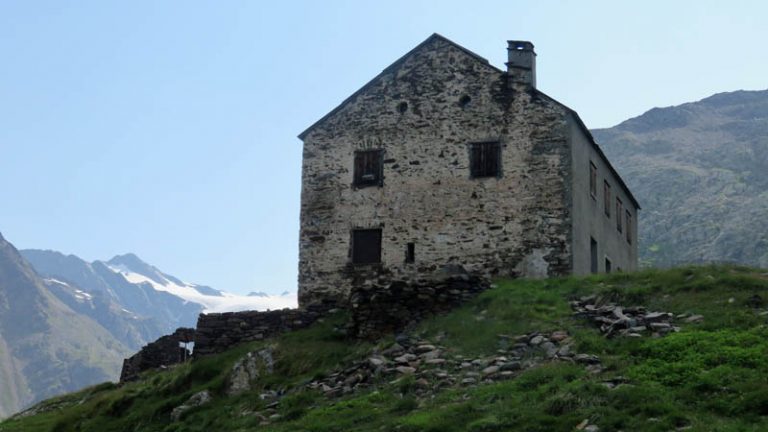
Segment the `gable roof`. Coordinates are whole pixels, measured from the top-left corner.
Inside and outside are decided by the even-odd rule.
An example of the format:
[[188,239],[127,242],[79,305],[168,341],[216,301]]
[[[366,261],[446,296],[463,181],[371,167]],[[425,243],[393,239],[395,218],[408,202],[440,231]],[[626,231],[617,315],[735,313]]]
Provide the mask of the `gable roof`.
[[379,78],[397,68],[409,58],[413,54],[430,43],[439,40],[447,43],[503,74],[501,70],[491,65],[488,60],[437,33],[434,33],[383,70],[367,83],[339,104],[339,105],[299,134],[298,137],[303,140],[314,128],[318,126],[338,112],[344,107],[355,99],[359,95],[372,86]]
[[[432,35],[402,56],[390,65],[359,89],[343,101],[335,108],[314,123],[297,136],[303,140],[313,129],[321,124],[338,112],[362,93],[372,86],[379,78],[397,68],[403,63],[413,54],[430,43],[437,40],[445,42],[483,63],[500,73],[507,73],[490,64],[487,59],[437,33],[433,33]],[[618,173],[603,152],[595,140],[593,136],[576,111],[539,90],[533,89],[537,94],[564,108],[576,120],[577,124],[600,157],[604,160],[610,171],[615,177],[629,198],[637,209],[641,209],[639,203]]]

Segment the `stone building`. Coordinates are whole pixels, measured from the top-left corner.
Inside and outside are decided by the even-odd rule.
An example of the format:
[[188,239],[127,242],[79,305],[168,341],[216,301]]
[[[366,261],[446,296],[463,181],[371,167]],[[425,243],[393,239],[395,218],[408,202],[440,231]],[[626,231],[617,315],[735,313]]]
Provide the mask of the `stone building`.
[[536,89],[535,47],[528,41],[509,41],[507,71],[493,67],[487,60],[435,33],[387,68],[299,136],[303,143],[299,284],[299,300],[302,307],[329,298],[344,300],[353,286],[426,283],[460,269],[477,276],[541,277],[637,269],[637,201],[605,156],[576,112]]

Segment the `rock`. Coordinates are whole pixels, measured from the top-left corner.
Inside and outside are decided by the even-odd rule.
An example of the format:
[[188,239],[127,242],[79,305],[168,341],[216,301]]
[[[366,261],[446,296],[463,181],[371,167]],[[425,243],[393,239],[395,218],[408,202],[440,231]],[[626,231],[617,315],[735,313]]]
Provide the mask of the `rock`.
[[516,371],[522,369],[522,365],[520,362],[516,361],[513,361],[505,363],[499,367],[503,371]]
[[373,357],[372,357],[367,360],[369,364],[372,368],[377,369],[385,365],[386,361],[384,359]]
[[483,376],[487,376],[492,375],[498,372],[499,372],[500,368],[497,366],[491,366],[484,368],[481,372]]
[[550,336],[550,340],[554,342],[559,342],[565,339],[569,336],[567,332],[565,331],[554,331]]
[[227,379],[227,386],[225,391],[227,395],[232,396],[238,395],[251,390],[251,383],[258,378],[262,370],[268,374],[273,373],[274,363],[272,352],[272,348],[268,347],[255,352],[249,352],[242,358],[235,363]]
[[425,361],[426,364],[431,365],[440,365],[445,363],[447,361],[444,359],[440,358],[436,358],[434,359],[430,359]]
[[577,354],[574,356],[574,360],[578,363],[587,364],[599,364],[600,360],[597,356],[593,355],[585,354]]
[[433,345],[428,344],[418,345],[415,351],[420,354],[425,353],[431,351],[435,351],[436,347]]
[[407,366],[399,366],[395,368],[396,371],[402,374],[408,375],[412,374],[416,372],[416,368]]
[[473,364],[469,362],[462,362],[460,366],[460,368],[464,369],[468,369],[473,367]]
[[705,318],[701,315],[691,315],[691,316],[685,319],[684,322],[689,323],[693,323],[702,321]]
[[532,337],[529,343],[530,345],[537,346],[543,342],[544,342],[545,338],[543,336],[539,335]]
[[469,377],[467,378],[462,379],[461,384],[466,385],[471,385],[476,384],[477,380],[474,378]]
[[170,415],[173,422],[178,421],[183,414],[193,408],[201,406],[211,402],[212,398],[208,390],[204,390],[193,395],[183,404],[173,409]]
[[415,355],[410,353],[406,353],[394,359],[396,363],[408,363],[419,358]]
[[419,356],[419,357],[424,360],[429,360],[439,358],[441,354],[440,350],[435,350],[423,353]]
[[389,357],[401,355],[404,351],[404,347],[397,343],[394,343],[393,345],[383,351],[382,350],[382,355]]
[[589,425],[584,428],[584,431],[587,432],[599,432],[599,427],[595,425]]
[[569,345],[564,345],[557,350],[557,355],[561,357],[565,357],[570,356],[571,352],[571,346]]

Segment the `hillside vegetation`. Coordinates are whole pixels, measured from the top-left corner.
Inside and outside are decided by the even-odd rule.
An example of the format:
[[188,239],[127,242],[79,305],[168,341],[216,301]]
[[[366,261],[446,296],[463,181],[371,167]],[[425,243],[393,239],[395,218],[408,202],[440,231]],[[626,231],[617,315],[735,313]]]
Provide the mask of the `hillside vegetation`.
[[[43,402],[31,416],[10,419],[0,425],[0,431],[359,431],[561,431],[584,430],[617,431],[768,431],[768,314],[762,300],[768,298],[768,272],[744,267],[710,266],[577,278],[504,281],[455,312],[426,321],[407,332],[411,339],[442,346],[447,363],[434,365],[434,375],[448,374],[450,385],[434,385],[427,365],[419,366],[419,373],[377,374],[369,387],[348,394],[328,396],[327,390],[308,388],[307,383],[327,378],[388,349],[394,342],[394,336],[374,343],[348,340],[339,329],[345,316],[334,316],[311,328],[266,341],[241,346],[220,355],[208,357],[164,371],[148,372],[141,381],[119,386],[108,383]],[[672,312],[679,330],[662,337],[604,337],[592,321],[574,315],[568,300],[591,296],[625,306],[645,306],[648,311]],[[600,358],[600,367],[575,361],[521,359],[523,366],[501,379],[485,379],[491,374],[469,372],[481,359],[510,355],[516,335],[533,333],[566,334],[572,350]],[[274,357],[273,372],[264,371],[251,390],[237,396],[227,396],[228,376],[234,364],[246,354],[269,346]],[[205,389],[211,396],[211,402],[188,410],[172,422],[171,411]]]
[[720,93],[699,101],[671,107],[656,108],[611,128],[592,131],[601,147],[622,176],[643,207],[640,216],[640,255],[644,263],[665,266],[705,262],[732,262],[766,268],[768,264],[768,220],[764,216],[768,210],[768,121],[768,90]]

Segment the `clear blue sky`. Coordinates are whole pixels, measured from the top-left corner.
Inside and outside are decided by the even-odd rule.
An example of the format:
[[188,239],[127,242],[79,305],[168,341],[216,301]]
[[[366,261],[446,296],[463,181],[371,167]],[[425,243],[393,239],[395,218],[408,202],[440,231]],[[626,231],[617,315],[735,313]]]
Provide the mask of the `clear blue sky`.
[[607,127],[656,107],[697,100],[717,92],[768,87],[768,2],[644,1],[640,2],[534,1],[328,1],[61,1],[7,0],[0,2],[0,231],[18,247],[54,249],[92,260],[130,251],[179,278],[237,292],[294,290],[296,286],[301,144],[295,136],[407,51],[436,31],[504,68],[506,39],[528,39],[536,44],[539,88],[578,111],[589,127]]

